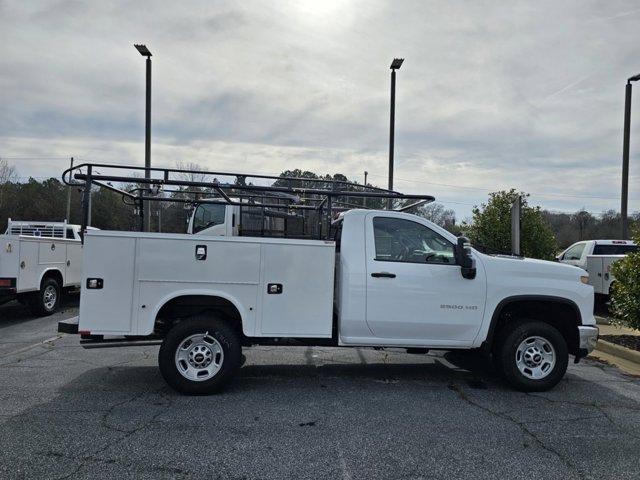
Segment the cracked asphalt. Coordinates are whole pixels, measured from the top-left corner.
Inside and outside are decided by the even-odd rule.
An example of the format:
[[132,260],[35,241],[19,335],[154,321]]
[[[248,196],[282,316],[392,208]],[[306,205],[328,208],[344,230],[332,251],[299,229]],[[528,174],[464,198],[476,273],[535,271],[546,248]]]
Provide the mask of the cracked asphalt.
[[56,334],[57,321],[77,314],[77,298],[66,301],[61,314],[36,320],[18,303],[0,307],[0,479],[45,478],[112,478],[319,479],[449,479],[454,478],[513,479],[539,477],[550,479],[635,479],[640,477],[640,381],[602,363],[589,360],[570,366],[567,377],[551,392],[532,394],[517,393],[504,386],[476,355],[435,353],[424,355],[356,349],[262,347],[244,350],[247,360],[239,378],[225,393],[207,397],[184,397],[167,388],[156,367],[157,347],[83,350],[75,337]]

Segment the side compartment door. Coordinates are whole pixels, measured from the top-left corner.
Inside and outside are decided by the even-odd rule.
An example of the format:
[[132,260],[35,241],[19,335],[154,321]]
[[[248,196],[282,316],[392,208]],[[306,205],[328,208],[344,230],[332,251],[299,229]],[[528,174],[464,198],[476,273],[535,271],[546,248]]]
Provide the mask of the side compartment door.
[[67,257],[65,281],[65,285],[79,285],[81,280],[82,266],[82,244],[79,242],[68,242],[66,247],[67,249]]
[[376,337],[400,340],[423,340],[425,345],[464,345],[472,342],[480,328],[486,297],[486,281],[482,265],[478,261],[476,278],[471,280],[462,277],[460,267],[455,264],[453,244],[427,225],[405,218],[377,213],[370,213],[366,219],[367,305],[366,316],[369,327]]

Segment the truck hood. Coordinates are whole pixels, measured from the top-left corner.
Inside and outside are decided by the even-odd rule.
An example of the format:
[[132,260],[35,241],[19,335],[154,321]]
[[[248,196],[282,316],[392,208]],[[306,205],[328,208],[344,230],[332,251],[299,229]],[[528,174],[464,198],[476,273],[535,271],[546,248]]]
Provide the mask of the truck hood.
[[581,268],[571,265],[550,261],[530,258],[526,258],[503,256],[494,256],[479,253],[482,262],[486,264],[490,264],[498,268],[506,274],[521,275],[526,276],[530,278],[579,280],[579,277],[589,275],[586,271]]

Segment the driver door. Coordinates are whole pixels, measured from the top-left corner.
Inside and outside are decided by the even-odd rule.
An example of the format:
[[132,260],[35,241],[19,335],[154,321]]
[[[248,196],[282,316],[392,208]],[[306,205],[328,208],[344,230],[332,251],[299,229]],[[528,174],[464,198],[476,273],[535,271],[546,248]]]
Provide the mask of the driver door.
[[366,312],[367,324],[376,337],[399,340],[420,340],[425,345],[470,345],[480,329],[486,297],[486,284],[484,271],[480,262],[476,262],[478,271],[475,279],[470,280],[462,277],[460,267],[454,262],[454,244],[427,225],[414,220],[409,215],[387,214],[376,212],[366,216],[367,307]]

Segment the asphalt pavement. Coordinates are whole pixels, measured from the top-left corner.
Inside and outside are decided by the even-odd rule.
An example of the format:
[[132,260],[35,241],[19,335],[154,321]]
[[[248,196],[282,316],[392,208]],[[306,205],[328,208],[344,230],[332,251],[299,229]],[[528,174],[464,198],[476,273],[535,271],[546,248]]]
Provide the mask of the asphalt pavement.
[[18,303],[0,307],[0,479],[45,478],[108,478],[319,479],[453,479],[457,478],[508,479],[634,479],[640,477],[640,380],[591,359],[570,367],[565,379],[551,392],[531,394],[514,392],[500,382],[480,358],[472,354],[434,352],[424,355],[356,349],[265,347],[245,349],[247,360],[237,381],[225,393],[204,397],[184,397],[167,388],[156,367],[157,347],[82,350],[76,337],[56,334],[57,321],[77,314],[77,298],[66,301],[60,314],[36,320]]

